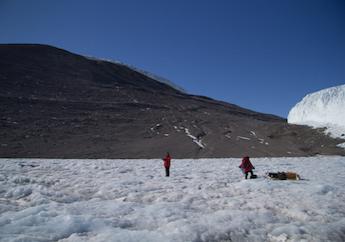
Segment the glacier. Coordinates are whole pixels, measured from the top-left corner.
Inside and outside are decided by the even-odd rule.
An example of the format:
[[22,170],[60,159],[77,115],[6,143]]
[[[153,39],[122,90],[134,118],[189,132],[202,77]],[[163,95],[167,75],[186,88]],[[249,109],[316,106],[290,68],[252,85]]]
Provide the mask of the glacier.
[[[171,177],[165,177],[162,159],[115,160],[67,159],[0,159],[0,241],[58,241],[62,242],[101,241],[148,241],[152,242],[171,241],[272,241],[345,241],[345,157],[335,156],[319,156],[315,157],[273,158],[251,158],[259,179],[245,180],[238,166],[242,160],[233,158],[213,159],[172,159]],[[298,173],[302,179],[297,181],[277,181],[266,178],[265,172],[293,171]]]
[[288,115],[288,123],[295,124],[308,125],[317,128],[326,128],[326,133],[335,138],[345,138],[345,85],[340,85],[315,92],[307,95],[291,109]]

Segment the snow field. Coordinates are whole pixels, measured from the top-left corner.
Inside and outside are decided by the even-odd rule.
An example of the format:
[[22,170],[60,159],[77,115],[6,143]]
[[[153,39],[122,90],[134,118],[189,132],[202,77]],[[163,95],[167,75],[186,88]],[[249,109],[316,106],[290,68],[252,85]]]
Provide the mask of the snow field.
[[[224,159],[172,160],[171,177],[165,177],[162,160],[65,160],[43,159],[0,159],[0,241],[235,241],[345,241],[345,157],[314,157],[312,158],[269,158],[251,159],[260,178],[253,180],[244,180],[243,175],[239,169],[240,159]],[[306,180],[294,181],[275,181],[262,177],[267,171],[296,171]]]

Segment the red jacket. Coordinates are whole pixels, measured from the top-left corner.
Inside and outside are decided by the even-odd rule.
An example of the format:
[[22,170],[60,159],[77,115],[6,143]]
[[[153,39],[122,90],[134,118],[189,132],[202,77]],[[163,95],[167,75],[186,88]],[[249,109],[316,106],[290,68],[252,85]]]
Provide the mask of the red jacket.
[[164,163],[164,166],[165,168],[169,168],[170,166],[171,157],[168,155],[163,159]]
[[251,163],[249,159],[249,157],[244,157],[242,160],[242,162],[240,166],[238,167],[240,168],[244,171],[242,172],[248,172],[253,171],[251,170],[255,168],[254,167]]

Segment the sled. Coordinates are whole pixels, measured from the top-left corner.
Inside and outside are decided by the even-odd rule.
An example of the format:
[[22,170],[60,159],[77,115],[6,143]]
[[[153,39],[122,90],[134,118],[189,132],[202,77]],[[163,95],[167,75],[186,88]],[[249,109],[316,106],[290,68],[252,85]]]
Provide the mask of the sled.
[[272,173],[274,172],[271,172],[267,173],[267,176],[272,179],[275,180],[300,180],[300,176],[297,173],[293,172],[280,172]]

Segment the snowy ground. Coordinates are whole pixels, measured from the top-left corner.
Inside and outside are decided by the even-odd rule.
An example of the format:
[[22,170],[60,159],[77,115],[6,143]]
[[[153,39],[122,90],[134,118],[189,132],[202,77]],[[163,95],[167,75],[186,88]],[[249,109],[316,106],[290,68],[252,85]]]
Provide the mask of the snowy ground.
[[296,181],[274,181],[262,177],[255,180],[244,180],[238,166],[241,159],[172,160],[171,177],[165,178],[161,160],[54,160],[22,159],[0,159],[0,241],[231,241],[345,241],[345,157],[315,157],[313,158],[272,158],[252,159],[258,175],[263,175],[269,171],[297,171],[305,180]]

